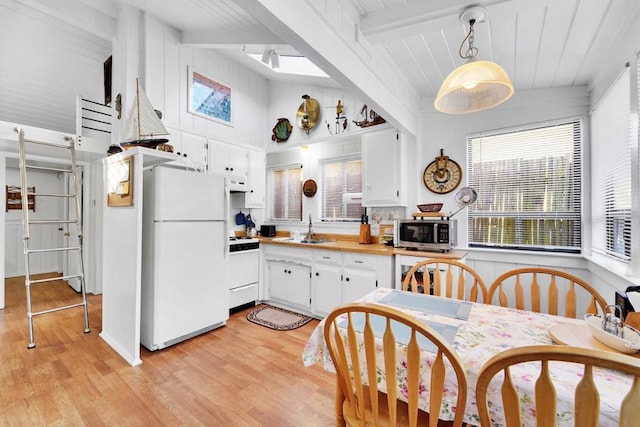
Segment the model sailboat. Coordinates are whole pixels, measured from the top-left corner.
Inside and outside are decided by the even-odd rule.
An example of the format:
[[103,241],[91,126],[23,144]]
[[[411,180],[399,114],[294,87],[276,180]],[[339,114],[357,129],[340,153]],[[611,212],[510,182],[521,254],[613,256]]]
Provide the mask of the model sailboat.
[[125,124],[123,141],[120,145],[125,149],[140,146],[154,149],[160,144],[168,142],[167,138],[158,138],[158,136],[169,135],[148,98],[140,86],[138,78],[136,81],[136,95]]

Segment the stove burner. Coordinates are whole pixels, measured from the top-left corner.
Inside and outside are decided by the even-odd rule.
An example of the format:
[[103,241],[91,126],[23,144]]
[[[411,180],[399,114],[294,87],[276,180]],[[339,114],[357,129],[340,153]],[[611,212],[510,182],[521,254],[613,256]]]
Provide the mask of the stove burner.
[[230,252],[237,252],[255,249],[259,249],[259,241],[258,239],[241,236],[234,237],[230,237],[229,242]]

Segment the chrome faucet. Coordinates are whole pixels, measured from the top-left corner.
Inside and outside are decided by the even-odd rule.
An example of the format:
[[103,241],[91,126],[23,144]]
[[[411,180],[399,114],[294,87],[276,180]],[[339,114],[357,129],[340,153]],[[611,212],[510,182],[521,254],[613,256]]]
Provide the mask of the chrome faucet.
[[602,325],[602,329],[609,333],[621,338],[624,338],[624,321],[622,318],[622,307],[619,305],[607,305],[605,309],[604,317]]
[[311,240],[313,239],[313,235],[314,235],[312,227],[312,217],[310,213],[309,215],[309,225],[308,232],[306,238],[306,239]]

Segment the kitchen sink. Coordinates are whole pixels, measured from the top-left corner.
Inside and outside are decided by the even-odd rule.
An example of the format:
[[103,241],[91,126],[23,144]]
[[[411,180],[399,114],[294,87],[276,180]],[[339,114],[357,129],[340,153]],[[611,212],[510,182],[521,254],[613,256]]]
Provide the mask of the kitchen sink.
[[303,239],[299,241],[301,242],[299,243],[305,243],[312,244],[323,243],[328,242],[328,241],[321,239]]
[[305,238],[300,240],[289,237],[283,237],[279,238],[275,238],[271,239],[274,241],[285,242],[297,243],[308,244],[313,244],[328,243],[335,242],[335,240],[315,239],[309,239]]

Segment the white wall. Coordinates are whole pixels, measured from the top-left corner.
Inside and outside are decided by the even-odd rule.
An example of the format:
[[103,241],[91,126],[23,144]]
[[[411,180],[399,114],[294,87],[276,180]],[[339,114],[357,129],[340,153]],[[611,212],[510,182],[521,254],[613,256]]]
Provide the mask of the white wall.
[[[354,94],[342,89],[295,83],[288,83],[276,81],[269,81],[269,103],[267,112],[269,128],[269,141],[266,148],[267,152],[286,150],[295,147],[325,141],[335,141],[354,134],[361,133],[363,129],[355,125],[353,121],[363,120],[360,116],[360,111],[365,103]],[[296,120],[297,112],[303,101],[302,96],[306,94],[317,100],[320,106],[321,116],[317,125],[307,134],[299,127]],[[293,128],[289,139],[284,142],[276,142],[271,140],[272,130],[279,118],[288,118]],[[327,121],[331,128],[335,134],[336,111],[335,107],[339,99],[343,105],[343,114],[348,120],[348,126],[346,130],[338,135],[333,135],[327,130]]]
[[[5,264],[4,260],[5,254],[5,245],[0,245],[0,259],[3,260],[0,264],[0,309],[5,308],[5,286],[4,282],[5,272]],[[0,188],[5,188],[6,182],[6,158],[4,154],[0,153]],[[5,210],[0,208],[0,223],[4,224],[5,220]],[[5,241],[5,226],[0,227],[0,240]],[[2,197],[0,200],[5,201]]]
[[[268,105],[268,84],[267,80],[215,50],[181,46],[179,32],[149,17],[144,18],[145,31],[145,91],[154,107],[162,111],[164,124],[176,130],[206,137],[233,144],[247,146],[264,150],[271,134],[265,113]],[[233,126],[229,126],[188,113],[187,66],[231,88],[232,98],[232,116]]]
[[[422,114],[422,132],[417,152],[417,175],[414,179],[421,183],[425,167],[439,155],[442,147],[445,154],[460,164],[463,169],[463,186],[467,178],[466,138],[469,134],[569,117],[581,116],[584,118],[583,127],[585,131],[585,147],[588,147],[588,121],[589,93],[586,87],[567,89],[519,91],[506,103],[494,109],[466,115],[450,115],[432,111]],[[444,211],[451,211],[457,206],[453,198],[455,192],[445,195],[438,195],[429,191],[422,183],[418,187],[417,200],[421,203],[440,202],[444,203]],[[465,248],[467,244],[466,210],[457,214],[459,228],[459,245]]]
[[[425,105],[422,117],[422,128],[418,140],[416,176],[412,178],[420,183],[417,190],[417,201],[422,203],[439,202],[444,203],[444,211],[452,211],[457,206],[453,198],[455,192],[445,195],[438,195],[427,190],[422,181],[423,169],[440,154],[440,149],[444,148],[444,153],[463,167],[463,181],[462,185],[466,185],[467,158],[466,147],[466,135],[492,130],[571,117],[581,116],[583,120],[583,165],[588,165],[589,157],[589,116],[590,91],[584,87],[522,91],[517,91],[511,100],[494,109],[466,115],[448,115],[437,112],[432,108],[431,100]],[[581,255],[564,255],[498,250],[470,249],[467,262],[478,270],[488,285],[498,276],[509,269],[527,265],[553,267],[563,269],[584,279],[595,285],[608,300],[613,299],[613,289],[620,286],[608,283],[594,283],[586,261]],[[467,244],[467,212],[463,210],[457,214],[459,247],[466,250]],[[583,200],[589,200],[588,174],[585,174],[585,181],[583,185]],[[588,219],[584,224],[585,234],[589,231]]]
[[[5,277],[19,276],[24,275],[24,266],[22,210],[10,210],[5,213]],[[55,224],[31,225],[30,244],[31,249],[62,247],[62,232],[57,230],[59,226]],[[37,192],[44,193],[60,194],[64,193],[64,180],[61,174],[49,172],[29,171],[28,186],[35,186]],[[48,197],[36,198],[35,211],[30,211],[29,216],[30,220],[45,219],[63,219],[63,208],[59,199]],[[57,252],[37,255],[32,255],[30,259],[30,273],[35,274],[49,272],[62,272],[62,254]],[[20,170],[16,167],[7,167],[6,172],[7,185],[15,185],[20,186]]]
[[5,0],[0,3],[0,88],[0,121],[4,121],[48,129],[75,133],[76,119],[76,95],[80,94],[92,100],[104,102],[103,77],[103,63],[111,55],[111,41],[96,36],[39,11],[14,0]]

